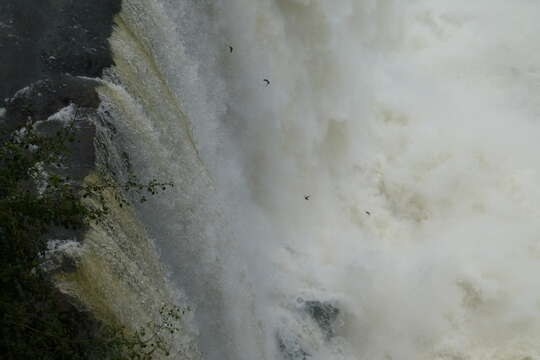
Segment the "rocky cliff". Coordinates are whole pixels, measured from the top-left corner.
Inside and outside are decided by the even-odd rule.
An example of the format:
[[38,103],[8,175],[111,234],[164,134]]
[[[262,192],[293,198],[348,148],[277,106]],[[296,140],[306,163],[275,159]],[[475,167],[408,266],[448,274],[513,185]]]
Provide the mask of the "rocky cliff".
[[[44,134],[53,133],[67,124],[73,124],[77,140],[71,148],[71,153],[59,170],[80,184],[89,185],[112,181],[124,181],[130,170],[129,151],[118,142],[115,120],[96,90],[105,85],[100,79],[105,69],[113,64],[108,38],[113,30],[113,18],[120,9],[120,0],[103,0],[88,2],[58,1],[8,0],[0,4],[0,99],[0,124],[5,133],[30,121]],[[55,229],[48,237],[48,250],[43,257],[42,264],[68,303],[99,321],[136,330],[158,321],[163,305],[177,304],[180,298],[167,284],[165,271],[160,263],[158,254],[135,209],[127,203],[119,203],[121,187],[112,187],[103,192],[103,198],[109,209],[107,216],[78,231]],[[173,347],[177,352],[191,345],[186,329]],[[102,206],[96,199],[88,198],[83,201],[90,207]]]

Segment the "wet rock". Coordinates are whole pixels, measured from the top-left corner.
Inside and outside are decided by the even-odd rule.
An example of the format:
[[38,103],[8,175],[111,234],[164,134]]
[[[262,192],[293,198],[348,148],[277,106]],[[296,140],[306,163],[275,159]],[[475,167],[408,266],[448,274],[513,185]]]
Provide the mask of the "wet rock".
[[308,301],[303,301],[303,309],[317,324],[323,332],[327,338],[333,337],[335,333],[335,323],[337,319],[340,312],[338,308],[333,304],[329,302],[320,301],[316,300],[312,300]]

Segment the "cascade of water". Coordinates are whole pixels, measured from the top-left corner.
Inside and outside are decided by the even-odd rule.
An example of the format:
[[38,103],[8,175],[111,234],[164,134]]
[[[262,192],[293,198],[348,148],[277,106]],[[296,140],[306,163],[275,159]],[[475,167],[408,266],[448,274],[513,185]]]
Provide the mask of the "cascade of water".
[[[203,351],[209,359],[493,359],[519,359],[540,357],[540,282],[535,275],[540,267],[539,166],[535,160],[539,125],[540,24],[537,20],[540,4],[534,1],[352,0],[230,0],[224,1],[126,0],[112,42],[117,64],[114,75],[140,105],[146,120],[132,127],[136,165],[176,179],[181,184],[174,196],[153,205],[147,215],[172,276],[200,306],[198,312]],[[142,134],[154,134],[141,143]]]

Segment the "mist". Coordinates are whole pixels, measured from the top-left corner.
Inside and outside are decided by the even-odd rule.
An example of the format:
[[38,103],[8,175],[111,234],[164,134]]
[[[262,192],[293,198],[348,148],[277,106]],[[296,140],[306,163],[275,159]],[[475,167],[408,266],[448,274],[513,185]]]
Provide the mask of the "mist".
[[[539,174],[540,54],[540,4],[534,1],[350,0],[285,0],[159,1],[127,0],[120,16],[139,46],[131,45],[121,25],[110,41],[116,54],[116,75],[133,100],[124,130],[134,142],[134,166],[181,182],[176,194],[154,203],[147,214],[171,277],[198,306],[194,320],[208,359],[532,359],[540,356],[540,282],[536,275],[540,269]],[[315,301],[331,303],[339,312],[329,337],[305,311],[305,303]]]

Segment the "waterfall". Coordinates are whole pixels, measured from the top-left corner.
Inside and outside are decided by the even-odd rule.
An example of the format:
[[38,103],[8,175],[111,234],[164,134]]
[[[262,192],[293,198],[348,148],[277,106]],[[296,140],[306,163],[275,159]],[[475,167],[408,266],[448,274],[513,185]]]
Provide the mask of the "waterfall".
[[205,359],[327,360],[332,359],[534,359],[540,357],[540,264],[540,164],[536,164],[540,126],[540,43],[539,2],[524,0],[443,0],[125,0],[110,41],[115,62],[99,91],[107,110],[115,113],[116,124],[138,172],[177,183],[173,191],[139,208],[174,283],[195,307],[194,327],[198,328],[200,349]]

